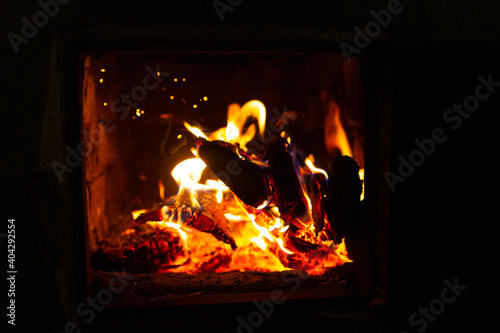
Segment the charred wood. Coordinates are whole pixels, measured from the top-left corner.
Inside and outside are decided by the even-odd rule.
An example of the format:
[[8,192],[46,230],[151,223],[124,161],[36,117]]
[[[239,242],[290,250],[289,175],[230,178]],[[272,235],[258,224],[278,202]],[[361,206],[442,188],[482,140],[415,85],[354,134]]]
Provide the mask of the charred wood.
[[312,217],[314,221],[315,227],[316,235],[323,230],[325,223],[325,219],[328,219],[325,209],[324,204],[324,189],[327,187],[326,178],[323,174],[317,174],[313,174],[310,185],[311,191]]
[[269,161],[270,185],[272,191],[277,205],[285,221],[292,224],[295,227],[293,231],[300,227],[299,223],[295,223],[296,219],[306,222],[310,220],[307,204],[302,187],[298,178],[292,158],[286,149],[284,141],[278,141],[270,146],[266,154]]
[[210,217],[204,212],[197,211],[193,215],[188,224],[200,231],[212,234],[217,240],[221,241],[230,245],[233,250],[237,248],[236,244],[234,240],[230,235],[226,234],[222,228]]
[[357,224],[358,214],[360,210],[360,198],[362,191],[362,183],[359,177],[359,166],[350,156],[338,156],[333,165],[333,177],[330,185],[328,211],[329,209],[333,221],[332,225],[334,230],[330,231],[334,233],[334,241],[338,244],[342,238],[352,230],[353,226]]
[[238,196],[245,204],[256,207],[266,201],[267,197],[267,186],[263,175],[258,166],[240,158],[230,147],[228,143],[212,141],[208,141],[200,139],[198,142],[199,148],[199,156],[216,176],[228,186],[236,196]]
[[[199,198],[199,200],[203,210],[195,221],[191,222],[198,230],[211,233],[218,240],[230,245],[234,251],[237,247],[227,220],[224,214],[224,207],[218,203],[212,193],[202,193]],[[204,228],[206,230],[201,230],[200,228]],[[209,231],[206,231],[207,227]]]
[[159,208],[155,208],[151,210],[141,214],[135,219],[135,223],[138,225],[142,225],[146,223],[151,221],[154,222],[158,222],[163,221],[163,216],[161,207]]

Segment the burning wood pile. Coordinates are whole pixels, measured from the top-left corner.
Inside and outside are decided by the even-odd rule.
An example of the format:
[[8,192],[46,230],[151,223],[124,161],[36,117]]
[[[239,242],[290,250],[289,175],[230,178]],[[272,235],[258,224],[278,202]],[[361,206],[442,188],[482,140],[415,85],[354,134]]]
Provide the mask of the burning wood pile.
[[[101,244],[98,257],[114,267],[120,265],[133,272],[149,273],[160,272],[181,272],[188,273],[238,271],[280,271],[288,269],[299,269],[311,274],[322,274],[327,268],[350,262],[343,239],[359,207],[362,190],[358,164],[349,156],[338,156],[328,171],[315,167],[312,155],[300,162],[294,151],[291,139],[286,132],[286,127],[298,114],[287,113],[269,125],[273,131],[266,131],[266,110],[261,102],[254,100],[241,107],[234,104],[228,108],[228,125],[208,135],[200,129],[185,123],[185,127],[196,137],[192,150],[195,157],[182,161],[171,172],[179,187],[178,193],[151,209],[133,212],[135,225],[124,231],[118,243]],[[249,148],[251,140],[259,139],[267,143],[261,154]]]

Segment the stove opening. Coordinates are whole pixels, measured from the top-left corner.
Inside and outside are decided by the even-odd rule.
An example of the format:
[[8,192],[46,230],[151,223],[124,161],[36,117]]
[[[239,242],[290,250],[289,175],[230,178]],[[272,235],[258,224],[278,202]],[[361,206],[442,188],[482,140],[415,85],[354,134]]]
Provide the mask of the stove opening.
[[88,235],[87,248],[91,276],[104,284],[114,270],[123,270],[138,277],[155,276],[165,280],[169,294],[193,295],[192,279],[214,282],[212,288],[199,286],[199,294],[235,294],[234,288],[229,290],[224,279],[239,276],[241,283],[251,283],[242,277],[253,277],[254,286],[240,292],[264,292],[267,287],[257,281],[270,281],[288,272],[315,277],[301,287],[311,290],[319,285],[335,285],[332,292],[303,294],[300,298],[343,295],[338,286],[347,284],[355,273],[356,260],[350,253],[349,235],[362,222],[361,206],[364,194],[364,115],[363,88],[358,61],[352,57],[348,63],[341,54],[330,52],[299,53],[173,53],[105,52],[83,56],[82,102],[84,173]]

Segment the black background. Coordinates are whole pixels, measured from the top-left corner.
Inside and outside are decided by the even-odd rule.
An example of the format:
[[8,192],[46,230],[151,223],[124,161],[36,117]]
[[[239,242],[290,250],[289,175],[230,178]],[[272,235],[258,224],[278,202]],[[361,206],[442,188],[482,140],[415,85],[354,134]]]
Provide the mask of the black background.
[[[422,1],[402,2],[404,9],[363,52],[371,55],[381,51],[393,70],[394,83],[391,152],[393,173],[397,168],[399,154],[406,157],[416,148],[413,140],[428,138],[434,128],[442,127],[448,138],[403,184],[396,184],[396,191],[390,196],[388,302],[386,323],[396,331],[409,329],[408,316],[440,295],[444,278],[452,281],[455,277],[468,288],[427,328],[426,332],[464,332],[467,324],[473,324],[474,331],[485,331],[493,320],[498,307],[496,270],[497,258],[497,193],[499,184],[497,150],[500,116],[500,88],[454,131],[442,120],[443,112],[475,92],[479,74],[486,78],[491,72],[494,81],[500,81],[500,28],[498,23],[499,5],[493,1]],[[319,35],[334,29],[340,33],[332,35],[332,50],[339,50],[338,43],[343,40],[352,43],[355,26],[363,27],[371,18],[370,11],[386,8],[387,1],[328,1],[318,2],[284,1],[244,1],[220,21],[210,1],[72,1],[60,7],[58,14],[15,54],[6,36],[10,31],[20,35],[23,15],[29,18],[40,9],[36,1],[3,1],[1,5],[2,30],[1,115],[2,155],[1,172],[2,196],[0,210],[4,224],[10,218],[16,219],[17,312],[16,323],[30,331],[61,331],[66,321],[64,316],[65,296],[60,292],[75,272],[66,267],[68,248],[43,243],[43,234],[57,234],[59,229],[37,223],[37,214],[43,214],[75,224],[65,212],[82,208],[70,207],[60,186],[50,166],[54,156],[63,156],[61,151],[42,157],[39,146],[44,144],[41,127],[45,108],[52,102],[43,95],[50,84],[51,55],[58,52],[54,42],[66,38],[71,31],[81,31],[91,39],[94,35],[109,33],[120,44],[120,31],[158,31],[175,27],[178,31],[217,29],[220,33],[229,35],[238,29],[255,26],[277,33],[291,29],[314,28]],[[257,331],[267,331],[278,326],[289,332],[302,331],[308,326],[305,314],[294,320],[278,313],[287,309],[286,304]],[[340,326],[338,320],[320,313],[310,317],[328,333],[347,330],[368,332],[376,330],[369,325]],[[248,308],[225,307],[226,313],[214,313],[219,331],[234,330],[237,324],[234,318]],[[64,142],[77,142],[78,134],[74,127],[56,122],[55,131]],[[164,323],[165,330],[211,330],[206,326],[177,322],[176,328]],[[70,187],[80,181],[77,172],[67,177]],[[175,315],[186,310],[161,310]],[[2,240],[2,253],[6,258],[5,244]],[[310,48],[319,48],[311,42]],[[235,47],[244,48],[243,42]]]

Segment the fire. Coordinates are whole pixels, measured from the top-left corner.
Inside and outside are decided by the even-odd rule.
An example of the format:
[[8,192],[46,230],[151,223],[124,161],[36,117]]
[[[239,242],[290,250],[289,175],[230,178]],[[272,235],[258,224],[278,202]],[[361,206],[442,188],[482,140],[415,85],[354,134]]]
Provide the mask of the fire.
[[198,137],[202,137],[206,139],[207,139],[207,137],[201,130],[196,127],[190,125],[186,122],[183,122],[184,126],[192,133],[196,136]]
[[177,183],[179,187],[179,192],[185,189],[190,189],[194,190],[201,189],[205,189],[206,187],[198,183],[201,177],[201,175],[206,166],[206,164],[199,158],[192,158],[183,161],[176,166],[171,172],[172,176]]
[[255,124],[251,124],[248,128],[245,133],[242,133],[244,126],[248,119],[253,119],[257,120],[258,127],[258,131],[262,137],[263,136],[265,127],[266,117],[266,107],[259,101],[253,100],[246,103],[241,107],[237,104],[231,104],[228,109],[228,121],[225,133],[225,141],[232,143],[238,143],[243,149],[249,141],[254,137],[257,132]]
[[[240,105],[235,103],[230,105],[228,108],[228,115],[227,126],[216,131],[210,135],[206,135],[201,129],[190,125],[184,121],[184,126],[194,135],[205,139],[226,141],[233,144],[238,143],[241,148],[245,148],[246,144],[258,133],[263,137],[264,133],[266,120],[266,109],[263,103],[257,100],[253,100],[246,103],[241,107]],[[249,120],[253,120],[257,122],[257,130],[254,123],[253,123],[243,132],[245,125]]]
[[336,255],[339,256],[340,260],[344,262],[352,262],[352,260],[348,258],[348,254],[345,243],[345,239],[342,239],[342,242],[337,246],[336,251]]
[[[274,230],[276,228],[272,227],[267,228],[259,226],[255,221],[255,216],[252,214],[250,214],[249,217],[255,229],[259,231],[259,237],[252,237],[250,240],[256,243],[261,249],[265,250],[267,246],[264,238],[271,242],[276,242],[279,246],[282,251],[288,254],[293,254],[293,252],[287,249],[283,245],[283,240],[272,235],[270,231]],[[288,228],[278,230],[283,234]]]
[[[304,199],[306,212],[294,217],[288,210],[279,209],[273,199],[269,198],[257,208],[244,203],[221,179],[207,179],[204,184],[199,183],[207,165],[199,156],[197,149],[192,148],[192,152],[196,157],[184,160],[174,167],[170,174],[178,185],[178,193],[161,208],[161,216],[147,214],[145,210],[132,212],[135,221],[141,216],[156,228],[179,236],[184,246],[184,254],[190,258],[177,267],[166,267],[158,270],[162,272],[175,272],[196,273],[202,271],[220,272],[238,270],[280,271],[297,268],[302,269],[311,274],[321,274],[328,268],[352,261],[348,256],[344,241],[336,245],[324,231],[317,231],[312,216],[313,204],[308,184],[313,175],[320,174],[327,180],[328,173],[314,165],[314,158],[312,154],[303,161],[307,168],[298,173],[301,193]],[[196,136],[209,141],[220,140],[232,144],[240,158],[247,157],[246,146],[256,135],[264,136],[266,121],[266,108],[260,101],[252,100],[243,105],[231,104],[228,108],[227,126],[208,134],[201,129],[184,122],[186,129]],[[338,147],[343,154],[352,155],[346,134],[340,122],[338,110],[332,109],[333,114],[327,116],[327,122],[332,121],[336,129],[334,136],[330,135],[325,139],[328,147]],[[268,162],[257,159],[254,155],[252,162],[261,169],[269,168]],[[164,199],[164,187],[160,180],[159,185],[160,196]],[[237,247],[230,246],[233,237]],[[290,137],[286,137],[288,144],[292,143]],[[298,250],[305,246],[308,251]]]

